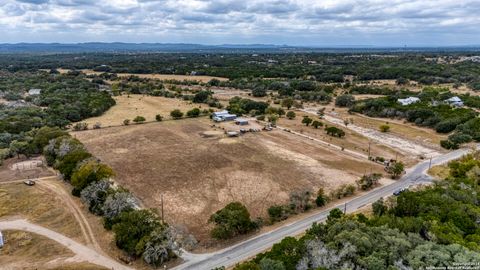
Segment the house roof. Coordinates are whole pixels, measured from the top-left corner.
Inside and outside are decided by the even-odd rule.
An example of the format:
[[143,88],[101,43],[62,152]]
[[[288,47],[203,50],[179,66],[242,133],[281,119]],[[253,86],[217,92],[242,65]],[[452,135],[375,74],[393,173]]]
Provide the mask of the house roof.
[[455,97],[452,97],[444,101],[451,102],[462,102],[462,100],[457,96],[453,96]]

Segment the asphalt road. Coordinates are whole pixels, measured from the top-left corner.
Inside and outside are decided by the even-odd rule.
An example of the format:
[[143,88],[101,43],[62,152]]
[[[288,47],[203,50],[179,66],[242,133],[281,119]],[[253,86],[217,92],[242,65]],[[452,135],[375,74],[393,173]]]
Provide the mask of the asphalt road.
[[[406,174],[400,179],[392,184],[375,189],[365,195],[352,199],[345,204],[337,205],[311,215],[301,220],[288,224],[270,232],[262,234],[233,246],[213,253],[203,254],[196,254],[186,253],[182,257],[186,262],[174,268],[176,270],[209,270],[214,268],[223,266],[227,267],[232,266],[268,249],[274,244],[279,242],[284,238],[288,236],[295,236],[300,234],[310,227],[315,222],[321,222],[325,221],[330,211],[335,208],[346,209],[347,213],[352,212],[383,197],[390,196],[396,190],[418,184],[428,182],[432,180],[426,173],[429,167],[430,160],[427,160],[407,170]],[[461,149],[433,158],[431,162],[431,166],[439,165],[460,157],[470,151],[470,149]]]

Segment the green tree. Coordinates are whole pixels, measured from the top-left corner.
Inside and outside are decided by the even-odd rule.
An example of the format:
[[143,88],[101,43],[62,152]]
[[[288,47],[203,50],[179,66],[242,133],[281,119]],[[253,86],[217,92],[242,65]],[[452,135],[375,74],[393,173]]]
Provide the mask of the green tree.
[[159,114],[158,113],[155,117],[155,120],[159,122],[163,120],[163,117]]
[[124,119],[123,121],[123,125],[127,126],[128,125],[130,124],[130,120],[128,119]]
[[286,98],[282,100],[281,105],[281,106],[285,107],[289,110],[293,105],[294,104],[294,100],[291,98]]
[[380,200],[375,201],[372,205],[372,210],[375,216],[380,216],[386,213],[387,209],[387,208],[385,205],[383,198],[378,199]]
[[404,164],[401,162],[395,162],[387,168],[387,172],[391,174],[394,179],[401,175],[404,171]]
[[335,101],[335,105],[341,107],[350,107],[355,103],[355,99],[353,95],[347,94],[345,95],[341,95],[337,97]]
[[238,202],[232,202],[227,205],[222,209],[213,214],[208,221],[215,224],[215,228],[211,231],[212,237],[218,239],[228,239],[240,234],[244,234],[249,232],[255,229],[255,223],[251,221],[249,212],[245,206]]
[[91,183],[110,178],[114,176],[114,172],[109,166],[105,165],[94,159],[90,159],[82,163],[78,169],[74,172],[71,178],[71,183],[74,188],[72,192],[75,195],[79,195],[81,191]]
[[145,246],[150,238],[150,234],[157,228],[161,226],[157,218],[149,210],[134,210],[121,213],[117,221],[113,226],[112,229],[115,235],[115,242],[118,247],[132,256],[140,256],[145,250]]
[[318,129],[318,127],[322,127],[323,125],[323,123],[317,120],[315,120],[312,122],[312,126],[316,129]]
[[286,113],[286,117],[291,120],[295,118],[296,116],[295,112],[293,111],[289,111]]
[[306,125],[307,126],[309,126],[313,121],[314,120],[307,116],[304,116],[303,120],[302,118],[302,123]]

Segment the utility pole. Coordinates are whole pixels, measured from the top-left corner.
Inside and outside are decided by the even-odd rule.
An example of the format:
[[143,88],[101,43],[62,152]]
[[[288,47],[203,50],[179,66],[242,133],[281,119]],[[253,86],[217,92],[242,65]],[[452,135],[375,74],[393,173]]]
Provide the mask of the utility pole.
[[164,207],[163,192],[161,195],[161,216],[162,224],[165,224],[164,219]]
[[432,159],[432,157],[430,157],[429,165],[429,169],[431,169]]
[[345,201],[344,208],[344,214],[346,214],[346,209],[347,203]]
[[371,153],[371,140],[369,140],[368,151],[368,158],[370,161]]

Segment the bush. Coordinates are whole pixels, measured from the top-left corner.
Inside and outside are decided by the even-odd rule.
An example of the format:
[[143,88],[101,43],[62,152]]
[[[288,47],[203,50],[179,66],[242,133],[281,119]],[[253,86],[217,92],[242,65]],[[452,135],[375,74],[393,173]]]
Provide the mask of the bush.
[[378,183],[382,176],[381,174],[373,173],[374,174],[370,174],[362,176],[358,181],[357,179],[357,185],[363,190],[368,190],[378,185]]
[[176,120],[179,119],[181,119],[182,118],[184,114],[178,109],[176,109],[172,111],[171,110],[170,115],[171,117]]
[[133,120],[133,122],[137,123],[135,124],[140,124],[146,121],[146,119],[142,116],[136,116]]
[[447,149],[458,149],[459,147],[459,145],[449,140],[441,140],[440,143],[441,147]]
[[318,127],[322,127],[323,125],[323,123],[319,121],[315,120],[312,122],[312,126],[316,129],[318,129]]
[[76,123],[73,127],[73,130],[76,131],[88,130],[88,125],[87,123],[83,123],[79,122],[80,123]]
[[158,113],[155,117],[155,120],[159,122],[163,120],[163,117],[159,114]]
[[103,205],[107,197],[110,187],[109,181],[105,180],[100,181],[91,183],[91,184],[81,191],[80,196],[82,201],[87,204],[89,211],[97,215],[103,215]]
[[379,128],[381,132],[385,133],[389,131],[390,130],[390,126],[388,125],[381,125]]
[[127,125],[126,126],[130,124],[130,120],[129,119],[125,119],[124,121],[123,119],[123,125]]
[[208,221],[215,224],[215,228],[211,232],[213,238],[220,239],[228,239],[238,235],[247,233],[251,231],[256,227],[255,223],[251,221],[249,212],[245,206],[238,202],[232,202],[227,205],[222,209],[213,214]]
[[270,220],[272,223],[275,222],[283,220],[287,218],[288,218],[288,214],[284,207],[285,206],[278,205],[274,205],[267,209]]
[[188,111],[187,112],[187,117],[198,117],[200,114],[200,109],[198,108],[194,108]]
[[208,101],[212,94],[212,92],[206,90],[202,90],[194,95],[193,100],[194,103],[206,103]]
[[309,126],[313,121],[314,120],[307,116],[304,116],[303,120],[302,118],[302,123],[306,125],[307,126]]
[[295,118],[296,117],[296,113],[293,111],[289,111],[286,113],[286,117],[291,120]]

